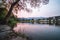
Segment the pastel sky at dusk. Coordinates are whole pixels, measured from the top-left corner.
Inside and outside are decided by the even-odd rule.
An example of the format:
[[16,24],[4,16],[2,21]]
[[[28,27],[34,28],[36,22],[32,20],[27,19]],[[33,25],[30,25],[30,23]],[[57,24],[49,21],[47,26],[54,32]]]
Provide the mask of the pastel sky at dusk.
[[[42,7],[40,8],[35,8],[37,9],[32,8],[33,10],[32,14],[31,12],[29,13],[25,11],[18,11],[18,12],[17,16],[21,18],[24,17],[24,18],[31,17],[48,17],[55,16],[59,16],[60,14],[60,0],[49,0],[49,3],[46,5],[42,5]],[[30,7],[29,5],[28,8]]]

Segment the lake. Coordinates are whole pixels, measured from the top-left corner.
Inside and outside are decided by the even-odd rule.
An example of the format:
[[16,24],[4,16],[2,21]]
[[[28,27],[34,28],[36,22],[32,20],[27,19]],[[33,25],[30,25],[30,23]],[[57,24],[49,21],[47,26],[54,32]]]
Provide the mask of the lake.
[[16,23],[18,24],[14,27],[14,31],[20,33],[24,33],[25,34],[33,40],[60,40],[60,26],[54,25],[44,24],[40,24],[34,23],[36,24],[28,23]]

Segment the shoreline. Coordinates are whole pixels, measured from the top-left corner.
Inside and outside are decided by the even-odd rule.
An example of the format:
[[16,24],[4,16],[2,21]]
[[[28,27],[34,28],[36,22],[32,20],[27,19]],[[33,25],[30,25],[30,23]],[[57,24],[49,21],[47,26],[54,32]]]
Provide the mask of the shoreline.
[[19,32],[19,34],[13,31],[12,31],[10,27],[6,25],[0,25],[0,40],[18,40],[16,39],[21,40],[29,40],[29,36],[28,38],[25,34],[20,34]]

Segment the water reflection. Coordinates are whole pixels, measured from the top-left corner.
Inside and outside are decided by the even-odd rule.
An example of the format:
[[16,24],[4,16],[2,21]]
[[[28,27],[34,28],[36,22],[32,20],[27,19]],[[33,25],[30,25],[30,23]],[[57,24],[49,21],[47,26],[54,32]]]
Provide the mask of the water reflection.
[[30,37],[33,39],[31,40],[60,40],[60,26],[51,25],[45,24],[36,24],[24,23],[17,23],[17,24],[14,29],[16,31],[14,32],[19,32],[24,33]]

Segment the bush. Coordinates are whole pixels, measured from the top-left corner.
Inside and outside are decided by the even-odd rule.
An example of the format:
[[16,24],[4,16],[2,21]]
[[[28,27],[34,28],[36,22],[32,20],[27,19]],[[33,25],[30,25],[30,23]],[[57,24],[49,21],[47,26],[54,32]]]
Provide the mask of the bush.
[[8,25],[12,27],[15,25],[16,25],[17,21],[18,23],[17,17],[16,19],[13,15],[9,20]]
[[4,8],[0,8],[0,21],[3,20],[3,19],[5,16],[7,12],[8,11]]

